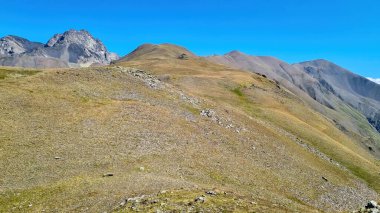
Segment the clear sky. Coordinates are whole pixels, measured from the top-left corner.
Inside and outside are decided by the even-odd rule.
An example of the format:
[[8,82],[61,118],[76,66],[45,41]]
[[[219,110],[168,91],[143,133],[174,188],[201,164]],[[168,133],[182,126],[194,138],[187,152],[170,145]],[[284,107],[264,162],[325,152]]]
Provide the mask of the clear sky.
[[27,38],[34,41],[46,42],[53,34],[58,33],[71,29],[85,29],[104,42],[108,49],[121,55],[125,55],[141,44],[146,43],[172,43],[184,46],[199,55],[223,54],[232,50],[238,50],[254,55],[271,55],[291,63],[296,62],[321,58],[327,59],[366,77],[380,78],[380,1],[376,0],[161,0],[157,1],[139,0],[66,0],[57,1],[39,0],[0,0],[0,37],[10,34]]

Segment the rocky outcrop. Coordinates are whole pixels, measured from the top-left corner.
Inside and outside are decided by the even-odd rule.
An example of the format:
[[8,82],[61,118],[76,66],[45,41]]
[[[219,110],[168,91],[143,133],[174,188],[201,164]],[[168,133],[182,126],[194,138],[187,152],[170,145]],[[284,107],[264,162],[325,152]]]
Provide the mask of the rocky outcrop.
[[0,65],[5,66],[36,67],[35,68],[69,67],[86,67],[95,65],[98,66],[110,64],[111,61],[118,59],[118,56],[114,53],[109,52],[102,42],[91,35],[88,31],[82,30],[70,30],[61,34],[56,34],[44,45],[40,43],[32,42],[22,38],[14,36],[9,36],[5,37],[0,40]]
[[377,202],[373,201],[369,201],[366,206],[363,207],[359,210],[358,211],[354,211],[354,213],[380,213],[380,206]]

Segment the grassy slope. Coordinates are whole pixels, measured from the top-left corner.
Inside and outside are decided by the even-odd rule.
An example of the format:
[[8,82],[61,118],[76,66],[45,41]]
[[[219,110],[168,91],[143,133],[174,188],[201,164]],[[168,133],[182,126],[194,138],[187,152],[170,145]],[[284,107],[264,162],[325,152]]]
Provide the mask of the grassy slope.
[[[124,63],[125,66],[139,67],[149,70],[179,88],[151,89],[142,81],[115,68],[95,68],[71,70],[49,70],[30,76],[14,78],[10,77],[0,80],[0,169],[0,211],[108,211],[114,209],[123,198],[156,193],[161,190],[173,190],[182,188],[186,191],[174,191],[175,196],[167,198],[176,204],[186,202],[207,189],[216,188],[220,191],[233,191],[233,197],[216,197],[214,201],[204,203],[206,209],[225,199],[237,206],[238,197],[243,200],[242,208],[264,211],[265,207],[281,210],[309,211],[314,209],[331,210],[352,209],[376,195],[360,184],[353,175],[316,156],[294,142],[290,133],[317,147],[335,160],[348,167],[378,190],[378,184],[369,178],[376,177],[379,166],[366,152],[341,133],[328,121],[306,107],[295,97],[277,88],[275,84],[261,77],[201,61],[166,60],[140,60]],[[199,115],[200,110],[211,107],[223,121],[223,126]],[[182,92],[187,97],[195,97],[201,102],[195,105],[183,97]],[[102,177],[107,172],[115,173],[113,177]],[[258,202],[259,206],[249,206],[251,201]],[[234,128],[225,128],[224,124],[233,124]],[[159,207],[151,206],[143,207],[152,210]],[[323,181],[322,176],[327,177],[329,181]],[[361,170],[355,171],[359,165]]]
[[39,72],[38,70],[24,69],[17,68],[5,67],[0,67],[0,80],[2,80],[8,78],[14,78],[26,76],[33,75]]
[[[370,156],[369,153],[354,141],[341,132],[329,121],[303,104],[302,101],[290,96],[284,98],[274,92],[268,92],[268,87],[274,87],[274,85],[258,83],[247,75],[209,64],[201,59],[196,59],[199,66],[194,66],[192,61],[188,61],[168,60],[167,62],[157,61],[150,59],[143,59],[141,60],[119,63],[126,66],[134,66],[152,70],[156,73],[161,75],[167,73],[173,75],[173,83],[185,88],[199,96],[208,97],[224,106],[228,103],[233,109],[240,105],[245,115],[251,116],[264,121],[269,121],[274,125],[300,138],[306,143],[315,147],[349,169],[354,174],[365,181],[371,186],[379,192],[380,191],[379,178],[379,161]],[[213,72],[208,73],[202,72],[202,75],[197,74],[198,69],[204,71],[208,66],[215,66],[214,70],[226,70],[217,74]],[[268,82],[265,78],[261,81]],[[233,81],[235,85],[230,85]],[[228,90],[232,92],[228,95]]]

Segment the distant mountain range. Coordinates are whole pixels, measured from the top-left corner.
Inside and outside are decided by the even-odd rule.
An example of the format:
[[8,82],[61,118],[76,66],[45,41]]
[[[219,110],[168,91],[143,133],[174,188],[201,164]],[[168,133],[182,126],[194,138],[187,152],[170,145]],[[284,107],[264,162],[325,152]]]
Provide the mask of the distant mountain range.
[[0,66],[11,66],[26,67],[43,68],[70,67],[84,67],[109,64],[113,60],[119,59],[118,58],[117,54],[109,52],[102,42],[94,37],[88,32],[84,30],[70,30],[61,34],[56,34],[45,44],[37,42],[32,42],[26,39],[16,36],[7,36],[0,39]]
[[[344,131],[354,132],[355,134],[363,136],[362,142],[372,150],[372,147],[379,147],[379,138],[377,133],[374,133],[374,129],[368,128],[363,128],[362,124],[368,122],[378,131],[380,131],[380,85],[373,82],[368,79],[355,74],[331,62],[322,59],[294,64],[290,64],[272,57],[265,57],[251,56],[237,51],[233,51],[224,55],[207,57],[208,60],[235,68],[258,73],[272,79],[310,104],[313,108],[332,120]],[[362,114],[359,116],[355,111],[357,110]],[[318,105],[321,104],[326,107]]]

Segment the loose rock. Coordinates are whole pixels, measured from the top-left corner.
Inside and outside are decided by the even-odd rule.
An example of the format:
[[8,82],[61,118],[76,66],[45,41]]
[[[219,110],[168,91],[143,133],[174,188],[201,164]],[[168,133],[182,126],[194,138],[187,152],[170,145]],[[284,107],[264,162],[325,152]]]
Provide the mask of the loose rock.
[[208,195],[215,196],[218,194],[214,191],[207,191],[206,194]]
[[126,201],[125,200],[123,201],[119,204],[120,207],[124,207],[126,205]]
[[179,54],[178,59],[184,60],[188,60],[189,58],[190,57],[186,54],[184,53],[180,55]]
[[215,111],[211,109],[205,109],[201,111],[200,115],[203,116],[211,118],[214,116],[215,116]]
[[193,201],[197,202],[204,203],[206,199],[204,198],[206,197],[201,196],[199,197],[198,197]]
[[112,173],[107,173],[102,175],[104,176],[102,177],[110,177],[115,175]]
[[377,208],[378,206],[377,202],[373,201],[372,201],[368,202],[368,204],[364,207],[368,209],[374,208]]
[[378,203],[374,201],[369,201],[365,207],[360,208],[360,210],[356,211],[353,212],[357,213],[380,213],[380,205],[376,204]]

